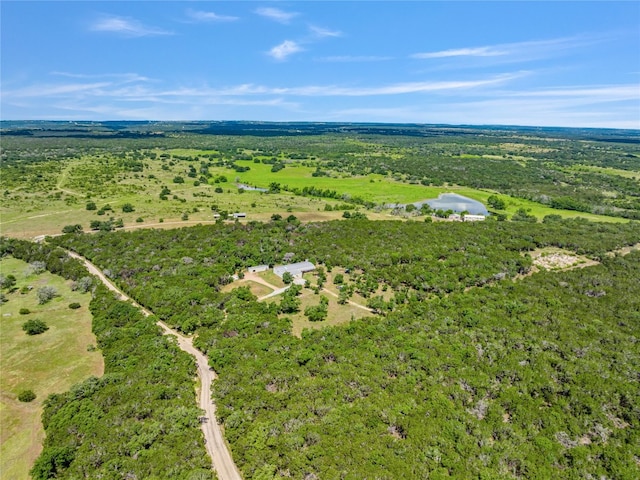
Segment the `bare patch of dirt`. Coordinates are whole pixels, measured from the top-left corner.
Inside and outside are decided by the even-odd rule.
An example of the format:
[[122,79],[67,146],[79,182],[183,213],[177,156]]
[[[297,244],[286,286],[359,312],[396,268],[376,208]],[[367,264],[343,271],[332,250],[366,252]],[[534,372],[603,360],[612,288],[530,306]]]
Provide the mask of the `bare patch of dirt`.
[[608,253],[607,255],[613,257],[617,254],[624,256],[636,250],[640,250],[640,243],[636,243],[635,245],[624,247],[620,249]]
[[530,253],[533,262],[533,266],[530,273],[534,273],[543,270],[559,270],[561,271],[587,267],[598,265],[599,262],[573,252],[559,248],[550,247],[537,249]]
[[540,269],[551,270],[569,270],[575,268],[581,268],[598,264],[598,262],[583,256],[557,248],[544,248],[533,251],[531,255],[534,265]]

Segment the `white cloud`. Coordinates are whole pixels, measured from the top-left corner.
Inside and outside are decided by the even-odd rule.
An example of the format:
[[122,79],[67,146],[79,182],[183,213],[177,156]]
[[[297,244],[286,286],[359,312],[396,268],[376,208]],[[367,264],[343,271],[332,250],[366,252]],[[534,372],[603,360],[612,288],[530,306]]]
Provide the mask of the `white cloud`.
[[601,101],[614,101],[635,100],[640,102],[640,84],[628,84],[626,85],[611,85],[589,86],[569,87],[549,89],[544,89],[533,91],[515,92],[510,96],[531,97],[567,98],[568,99],[583,98],[593,103]]
[[320,27],[312,25],[310,25],[309,28],[313,35],[318,38],[331,37],[341,37],[343,33],[339,31],[335,31]]
[[94,94],[101,89],[113,85],[109,82],[97,82],[95,83],[74,83],[55,85],[37,85],[29,86],[15,90],[3,90],[0,94],[4,98],[41,98],[74,95],[80,95],[84,93]]
[[341,96],[350,97],[396,95],[435,92],[457,91],[501,84],[511,80],[522,76],[524,74],[508,74],[491,77],[487,79],[466,81],[435,81],[400,83],[370,87],[313,86],[293,87],[272,89],[272,93],[305,96]]
[[426,53],[420,53],[412,55],[413,58],[423,59],[436,58],[442,58],[462,56],[474,56],[483,57],[504,55],[508,53],[506,50],[493,47],[477,47],[475,48],[467,48],[446,50]]
[[276,8],[268,7],[263,7],[265,8],[260,8],[255,11],[257,14],[270,19],[276,21],[280,23],[287,24],[295,17],[299,15],[297,12],[287,12]]
[[145,25],[134,19],[114,16],[104,16],[97,20],[90,26],[90,30],[98,32],[107,32],[120,34],[127,37],[140,37],[147,36],[170,35],[174,33],[159,28]]
[[217,14],[213,12],[207,11],[200,11],[191,9],[187,9],[187,15],[193,20],[199,22],[230,22],[234,21],[239,20],[239,17],[222,15]]
[[566,50],[587,46],[604,41],[607,37],[598,37],[577,36],[573,37],[565,37],[553,39],[500,44],[488,46],[461,48],[419,53],[411,55],[412,58],[421,59],[431,59],[461,57],[515,57],[521,60],[529,60],[533,58],[538,58],[550,55],[556,55]]
[[304,50],[299,44],[294,41],[286,40],[284,42],[272,48],[267,54],[277,60],[285,60],[291,55]]
[[44,118],[48,115],[60,119],[78,115],[83,118],[196,119],[224,118],[289,119],[296,115],[302,120],[372,121],[467,124],[491,124],[639,128],[640,86],[636,83],[558,87],[517,90],[515,81],[530,73],[516,72],[473,79],[442,81],[402,82],[364,86],[323,84],[291,86],[272,86],[247,83],[219,87],[203,84],[184,86],[163,86],[159,80],[152,80],[136,73],[116,73],[92,74],[53,72],[48,83],[25,84],[15,89],[1,88],[3,114],[14,118],[23,117]]

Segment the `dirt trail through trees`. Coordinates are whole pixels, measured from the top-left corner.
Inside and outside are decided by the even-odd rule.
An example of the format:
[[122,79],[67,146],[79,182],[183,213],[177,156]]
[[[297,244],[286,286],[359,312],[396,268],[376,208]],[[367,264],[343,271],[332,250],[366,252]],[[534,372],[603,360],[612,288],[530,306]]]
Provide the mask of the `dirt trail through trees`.
[[[159,320],[157,323],[166,333],[177,337],[178,346],[184,351],[195,357],[197,364],[197,373],[201,383],[199,398],[199,406],[206,412],[201,426],[205,436],[207,450],[212,459],[212,465],[218,476],[219,480],[241,480],[242,478],[233,460],[215,415],[216,409],[215,405],[211,399],[211,384],[217,377],[216,373],[209,367],[207,357],[191,345],[193,340],[178,333]],[[120,290],[94,265],[83,257],[73,252],[67,252],[70,256],[83,262],[90,273],[97,276],[109,289],[117,293],[122,300],[131,302],[142,311],[144,315],[152,315],[150,311],[137,304]]]

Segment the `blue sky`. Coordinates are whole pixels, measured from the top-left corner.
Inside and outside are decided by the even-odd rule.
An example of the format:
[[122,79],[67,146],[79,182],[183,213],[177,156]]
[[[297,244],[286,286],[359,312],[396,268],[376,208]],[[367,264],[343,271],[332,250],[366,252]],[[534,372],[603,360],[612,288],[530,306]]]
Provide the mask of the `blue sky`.
[[398,122],[640,128],[640,2],[626,1],[486,2],[376,1],[275,2],[61,1],[1,1],[1,116],[2,120],[38,119],[85,120],[236,120]]

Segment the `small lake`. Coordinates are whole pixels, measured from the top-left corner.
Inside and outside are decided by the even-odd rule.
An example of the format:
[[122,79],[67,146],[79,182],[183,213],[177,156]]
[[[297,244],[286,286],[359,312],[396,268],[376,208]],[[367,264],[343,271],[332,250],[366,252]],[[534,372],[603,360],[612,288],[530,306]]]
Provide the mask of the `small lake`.
[[[413,203],[419,210],[423,206],[421,205],[428,204],[433,210],[450,210],[457,212],[467,211],[471,214],[487,215],[489,214],[484,204],[464,196],[452,193],[440,194],[437,199],[429,199]],[[386,204],[384,208],[394,208],[398,207],[402,208],[406,207],[406,204]]]
[[471,214],[488,215],[488,212],[484,204],[475,200],[453,193],[445,193],[447,194],[442,194],[436,199],[429,199],[423,202],[418,202],[420,208],[425,202],[434,210],[441,209],[446,211],[450,209],[456,212],[468,211]]

